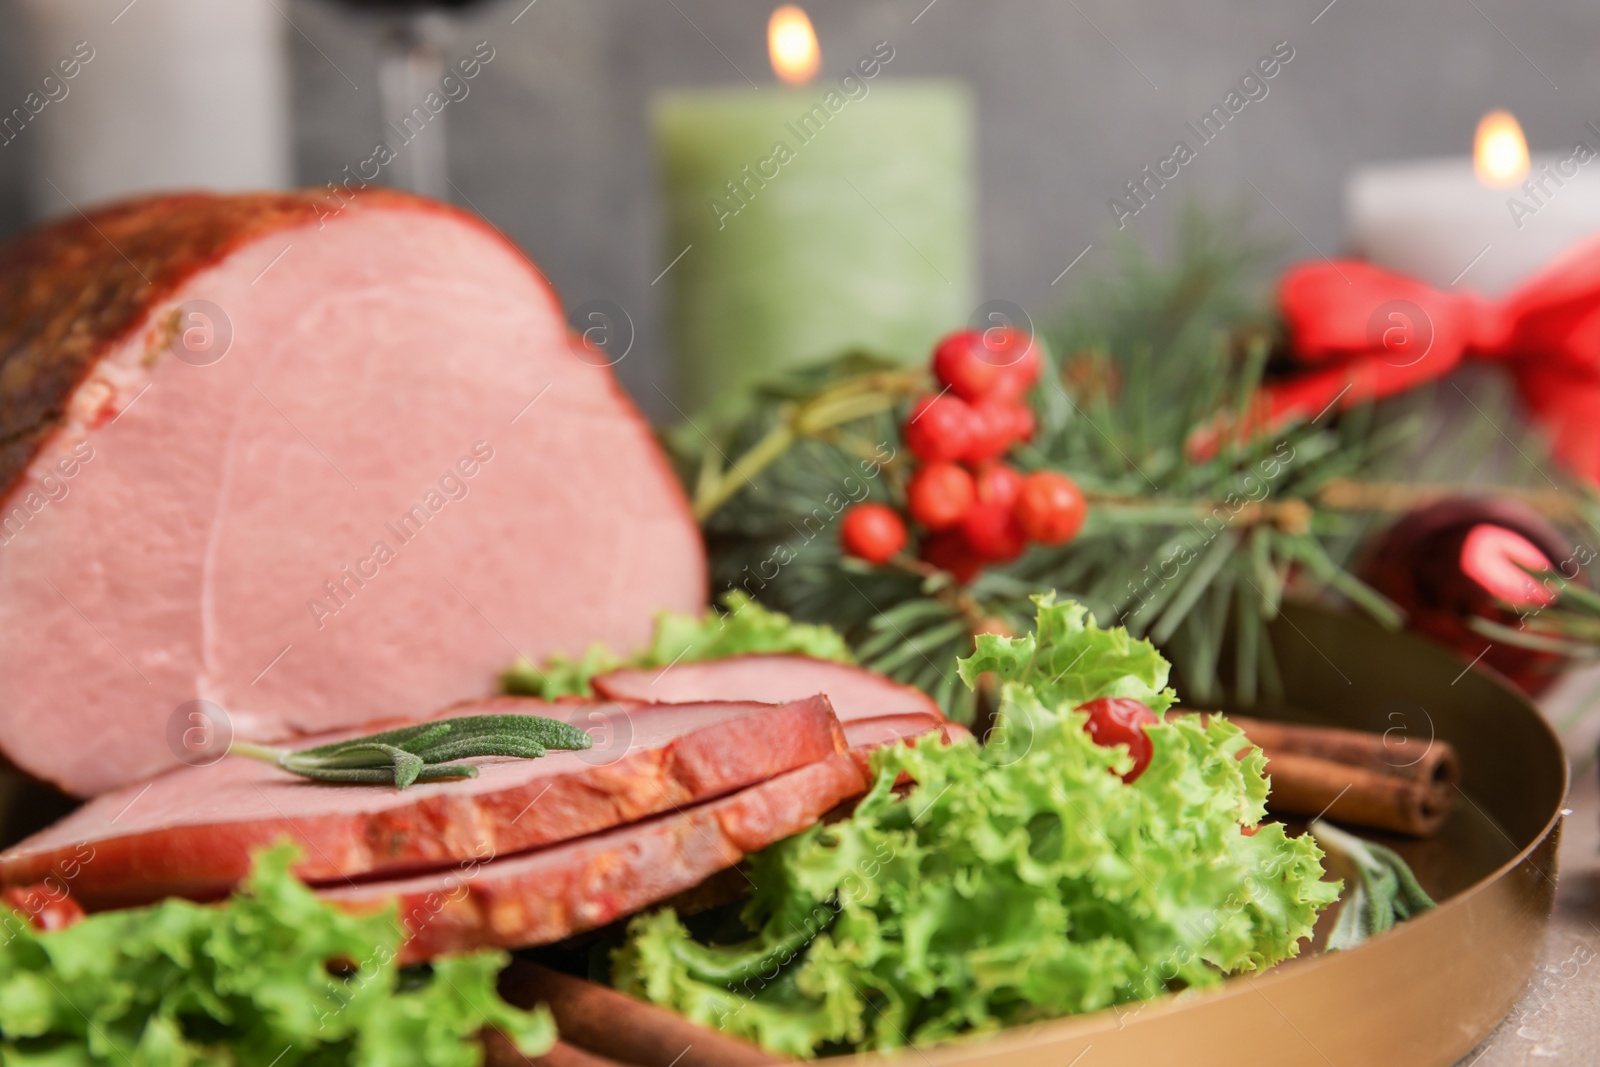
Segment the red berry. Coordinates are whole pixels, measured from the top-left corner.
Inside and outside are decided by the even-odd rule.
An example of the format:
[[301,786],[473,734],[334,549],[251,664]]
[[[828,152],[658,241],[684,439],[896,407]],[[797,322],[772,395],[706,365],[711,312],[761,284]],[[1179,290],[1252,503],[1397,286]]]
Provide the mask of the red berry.
[[904,548],[908,536],[904,522],[898,513],[885,504],[869,503],[854,506],[846,512],[840,527],[841,544],[846,553],[875,564],[884,564]]
[[985,503],[981,498],[964,520],[961,528],[968,545],[979,558],[993,562],[1005,562],[1016,558],[1026,548],[1026,536],[1008,504],[991,501]]
[[1036,428],[1036,420],[1032,407],[1024,402],[1020,402],[1011,407],[1012,427],[1012,436],[1015,441],[1032,441]]
[[1016,516],[1028,538],[1046,544],[1062,544],[1076,536],[1083,524],[1088,506],[1082,492],[1070,478],[1053,471],[1041,471],[1027,476],[1023,481],[1015,505]]
[[1119,744],[1126,745],[1133,760],[1133,768],[1123,776],[1123,782],[1131,782],[1140,776],[1149,764],[1153,753],[1152,746],[1144,727],[1160,722],[1150,708],[1137,699],[1125,697],[1102,697],[1080,705],[1077,710],[1089,712],[1089,718],[1084,728],[1096,744],[1107,747]]
[[970,447],[974,422],[971,408],[958,396],[944,394],[921,399],[913,406],[903,430],[904,439],[911,452],[925,462],[953,461],[962,458]]
[[926,562],[950,572],[963,584],[969,583],[981,569],[983,561],[974,553],[959,528],[933,533],[923,540],[922,557]]
[[994,463],[982,469],[975,479],[977,498],[980,503],[994,503],[1006,508],[1014,507],[1026,480],[1016,469],[1001,463]]
[[1007,327],[992,327],[982,330],[966,330],[949,335],[940,342],[933,357],[933,368],[937,377],[957,395],[969,401],[985,397],[1013,400],[1023,395],[1038,379],[1040,367],[1037,341],[1030,332]]
[[950,334],[941,341],[935,350],[932,365],[935,375],[957,395],[967,400],[975,400],[991,392],[1004,375],[1005,369],[1001,362],[992,358],[983,345],[983,332],[967,330]]
[[953,462],[929,463],[919,468],[910,479],[907,491],[908,510],[911,516],[929,530],[943,530],[960,523],[971,509],[976,499],[976,486],[970,473]]
[[974,464],[983,464],[999,458],[1008,451],[1016,439],[1016,422],[1011,404],[985,399],[969,405],[971,433],[963,458]]
[[1039,343],[1031,333],[1009,328],[993,328],[985,331],[983,344],[988,361],[1002,368],[1003,374],[988,394],[993,398],[1008,401],[1018,400],[1037,382],[1040,372]]
[[0,895],[0,902],[26,917],[34,929],[41,932],[54,932],[72,926],[85,917],[84,909],[70,896],[54,894],[46,882],[26,887],[17,886],[6,889]]

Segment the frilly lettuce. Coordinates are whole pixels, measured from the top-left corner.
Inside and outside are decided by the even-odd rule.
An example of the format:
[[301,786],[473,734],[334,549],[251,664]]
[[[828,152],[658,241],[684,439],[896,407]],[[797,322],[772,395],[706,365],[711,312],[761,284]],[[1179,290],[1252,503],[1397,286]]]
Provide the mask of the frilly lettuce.
[[651,645],[629,657],[620,656],[603,645],[590,646],[578,659],[557,655],[538,665],[522,657],[500,677],[505,692],[553,699],[564,695],[590,696],[590,680],[597,675],[622,666],[654,667],[754,653],[792,653],[849,663],[854,660],[842,636],[827,626],[795,622],[788,615],[765,608],[741,591],[732,591],[722,598],[725,611],[709,608],[702,616],[664,612],[657,617]]
[[[402,930],[393,911],[353,916],[321,901],[289,873],[296,849],[282,846],[263,852],[241,892],[221,905],[207,906],[173,898],[148,908],[96,913],[59,932],[37,933],[19,915],[0,909],[0,1062],[19,1067],[345,1067],[477,1067],[484,1054],[476,1035],[486,1026],[497,1027],[528,1055],[540,1055],[554,1043],[554,1024],[546,1009],[524,1012],[501,1001],[495,987],[506,954],[494,951],[440,959],[427,972],[401,971],[395,961]],[[347,975],[329,973],[334,962],[348,964]]]
[[[1002,687],[1000,733],[989,745],[928,743],[885,748],[874,756],[875,784],[851,818],[789,838],[753,857],[749,874],[757,888],[742,916],[753,936],[737,945],[709,945],[694,939],[671,910],[637,917],[613,962],[617,986],[779,1052],[807,1056],[850,1047],[880,1049],[923,1043],[1216,983],[1227,973],[1257,970],[1293,955],[1339,887],[1322,879],[1321,854],[1310,837],[1288,838],[1279,824],[1265,824],[1251,837],[1240,830],[1261,820],[1267,788],[1260,751],[1234,758],[1247,744],[1241,731],[1224,720],[1185,717],[1149,728],[1155,757],[1131,785],[1117,777],[1131,762],[1124,747],[1102,748],[1091,742],[1075,704],[1107,694],[1135,696],[1161,711],[1173,702],[1165,663],[1149,643],[1093,626],[1080,606],[1040,597],[1036,633],[1020,638],[983,637],[960,671],[970,685],[980,672],[993,672]],[[893,788],[902,772],[918,784],[903,798]]]
[[959,673],[969,687],[975,686],[978,675],[993,672],[999,680],[1028,688],[1037,699],[1049,708],[1072,707],[1103,696],[1131,697],[1143,701],[1159,716],[1176,702],[1176,695],[1167,685],[1169,665],[1149,641],[1131,637],[1125,629],[1099,629],[1088,616],[1087,609],[1073,601],[1055,605],[1053,595],[1034,598],[1039,607],[1035,632],[1016,639],[983,633],[976,637],[974,654],[958,662]]

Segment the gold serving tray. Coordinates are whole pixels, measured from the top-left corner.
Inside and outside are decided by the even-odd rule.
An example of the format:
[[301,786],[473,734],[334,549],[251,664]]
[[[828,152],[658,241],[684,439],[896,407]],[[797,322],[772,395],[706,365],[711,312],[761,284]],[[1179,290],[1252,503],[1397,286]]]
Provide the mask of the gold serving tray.
[[[1417,637],[1391,633],[1362,620],[1309,608],[1287,608],[1270,634],[1286,693],[1283,706],[1251,709],[1254,714],[1389,733],[1398,763],[1414,759],[1433,736],[1456,745],[1464,771],[1460,798],[1442,834],[1428,842],[1361,833],[1401,851],[1440,907],[1347,953],[1323,954],[1317,949],[1259,975],[1235,977],[1215,988],[1012,1030],[892,1057],[922,1067],[1155,1067],[1279,1067],[1302,1064],[1339,1067],[1451,1065],[1481,1041],[1509,1011],[1532,973],[1552,905],[1558,838],[1569,774],[1562,746],[1530,700],[1509,685]],[[874,1067],[886,1057],[865,1054],[829,1061],[844,1067]],[[1333,916],[1319,925],[1319,944]]]
[[[908,1052],[829,1059],[839,1067],[880,1067],[888,1059],[921,1067],[1149,1067],[1170,1064],[1186,1067],[1450,1065],[1479,1043],[1508,1012],[1531,975],[1551,909],[1562,806],[1569,775],[1562,747],[1537,710],[1521,692],[1417,637],[1390,633],[1362,620],[1303,607],[1289,607],[1270,631],[1287,698],[1280,705],[1251,708],[1251,714],[1389,732],[1398,762],[1408,762],[1435,736],[1456,745],[1463,768],[1462,794],[1441,835],[1425,842],[1363,832],[1401,852],[1440,907],[1349,952],[1323,955],[1316,948],[1260,975],[1236,977],[1209,991],[1178,995]],[[0,770],[0,845],[9,843],[53,820],[71,804],[4,768]],[[1331,909],[1319,926],[1318,945],[1335,915]]]

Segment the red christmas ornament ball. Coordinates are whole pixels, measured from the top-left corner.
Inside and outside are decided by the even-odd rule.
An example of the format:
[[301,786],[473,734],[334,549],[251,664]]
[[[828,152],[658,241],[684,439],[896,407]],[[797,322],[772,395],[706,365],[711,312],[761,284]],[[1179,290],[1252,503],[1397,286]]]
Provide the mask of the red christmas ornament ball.
[[1459,562],[1462,573],[1493,594],[1497,599],[1518,607],[1547,606],[1556,600],[1555,592],[1541,583],[1527,571],[1548,571],[1555,565],[1543,552],[1523,535],[1503,526],[1480,522],[1467,531],[1460,550]]
[[1529,577],[1517,564],[1575,574],[1569,541],[1542,516],[1517,502],[1490,498],[1452,498],[1412,511],[1379,536],[1368,549],[1359,568],[1360,577],[1407,612],[1407,627],[1446,644],[1465,660],[1480,662],[1499,671],[1528,693],[1538,693],[1554,681],[1567,664],[1563,657],[1492,641],[1469,626],[1475,616],[1516,628],[1522,612],[1536,612],[1555,598],[1553,592]]

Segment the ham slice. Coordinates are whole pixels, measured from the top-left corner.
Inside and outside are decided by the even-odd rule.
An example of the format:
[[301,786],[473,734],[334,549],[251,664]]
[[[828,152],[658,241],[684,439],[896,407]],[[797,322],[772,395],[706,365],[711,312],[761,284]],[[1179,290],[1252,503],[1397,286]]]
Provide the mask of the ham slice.
[[93,795],[173,767],[188,701],[220,705],[238,738],[269,742],[381,718],[409,718],[491,690],[496,672],[513,658],[645,645],[658,610],[700,611],[707,587],[703,547],[679,485],[607,367],[574,353],[556,297],[535,266],[486,223],[444,205],[375,190],[342,203],[323,193],[168,196],[122,203],[39,230],[0,250],[0,743],[16,764],[79,795]]
[[[884,746],[938,732],[944,744],[972,737],[971,731],[962,724],[947,721],[925,713],[907,713],[867,719],[854,720],[844,725],[843,732],[851,755],[868,778],[872,778],[871,757],[873,751]],[[910,784],[911,778],[902,771],[896,785]]]
[[322,897],[361,912],[397,904],[408,934],[401,962],[415,962],[443,954],[490,946],[512,948],[551,943],[600,926],[691,888],[716,872],[736,865],[748,854],[809,827],[840,802],[865,790],[867,782],[849,755],[836,755],[718,800],[596,836],[517,856],[463,864],[457,870],[319,890]]
[[448,866],[566,841],[719,796],[844,751],[844,740],[826,699],[817,696],[779,707],[746,703],[711,703],[659,706],[628,704],[551,704],[523,698],[503,697],[445,708],[436,718],[475,713],[533,713],[568,721],[597,737],[595,749],[552,753],[537,760],[483,759],[476,779],[418,784],[406,790],[311,782],[260,762],[238,758],[170,772],[148,783],[101,796],[54,825],[0,855],[0,883],[21,886],[56,878],[89,909],[131,905],[173,894],[202,900],[224,894],[249,871],[251,852],[287,836],[305,851],[296,874],[313,885]]
[[959,737],[970,736],[970,731],[959,724],[948,722],[931,714],[921,713],[908,713],[852,721],[844,725],[844,735],[849,748],[854,752],[868,752],[884,745],[938,731],[947,743]]
[[697,662],[678,663],[665,668],[622,668],[593,678],[594,693],[607,699],[674,702],[698,700],[751,700],[773,702],[790,700],[825,692],[841,722],[915,712],[944,719],[938,705],[924,693],[859,667],[797,655],[757,654]]

